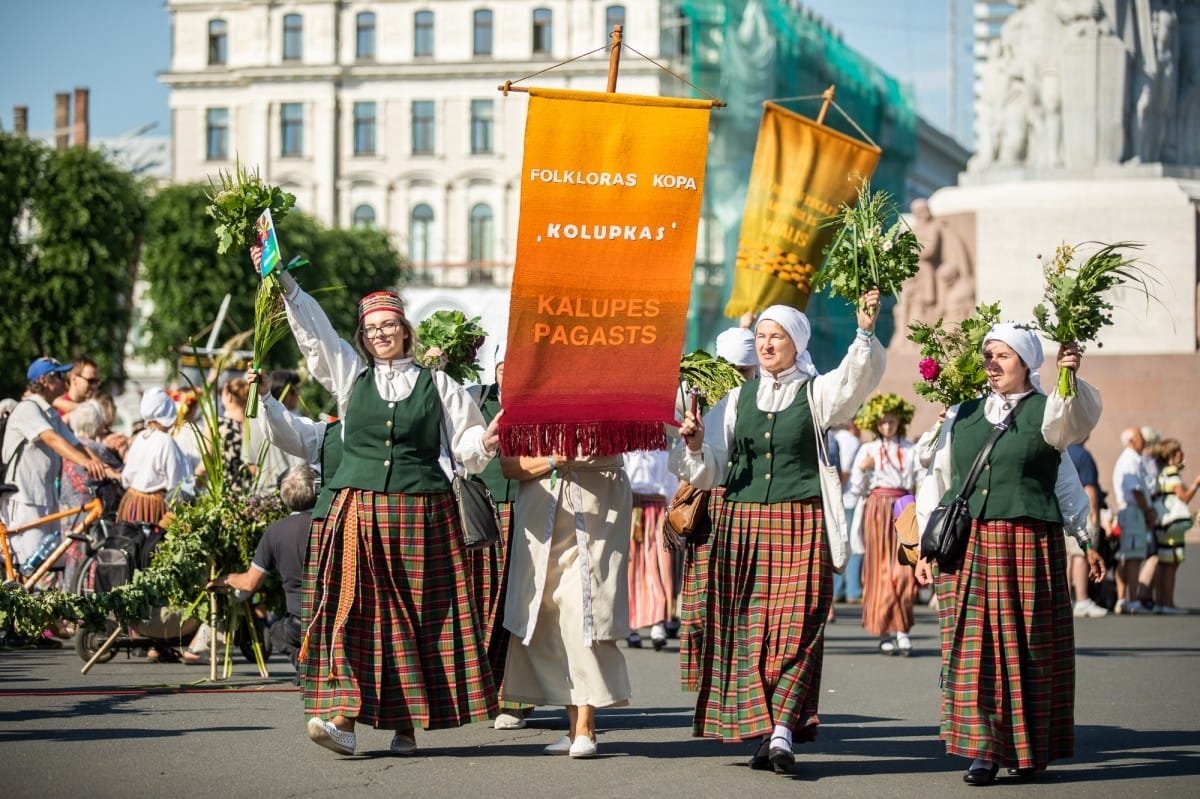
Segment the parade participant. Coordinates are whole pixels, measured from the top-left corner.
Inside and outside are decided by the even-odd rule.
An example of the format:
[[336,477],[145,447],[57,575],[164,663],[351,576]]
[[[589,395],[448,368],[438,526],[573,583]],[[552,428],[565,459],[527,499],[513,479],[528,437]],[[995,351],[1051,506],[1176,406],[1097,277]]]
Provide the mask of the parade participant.
[[892,505],[899,498],[915,491],[916,461],[912,443],[903,437],[916,409],[896,394],[873,396],[861,409],[855,421],[858,427],[875,433],[877,439],[861,446],[856,456],[850,479],[853,490],[865,504],[859,518],[865,547],[862,626],[872,635],[878,636],[880,653],[887,655],[911,655],[912,645],[909,633],[914,623],[914,604],[916,585],[911,568],[898,562],[896,555],[898,544]]
[[[730,393],[722,422],[723,434],[718,445],[705,441],[705,424],[689,412],[679,431],[686,446],[672,451],[671,464],[676,474],[699,488],[724,487],[724,497],[715,510],[706,581],[699,691],[692,734],[734,741],[755,740],[758,748],[749,765],[786,773],[794,762],[793,743],[816,738],[825,623],[832,600],[832,565],[827,544],[819,474],[818,435],[825,435],[830,426],[848,421],[879,381],[885,365],[884,348],[873,338],[880,292],[873,290],[863,295],[857,310],[858,331],[840,367],[826,375],[818,375],[807,350],[811,330],[806,315],[787,306],[771,306],[759,318],[754,331],[760,376]],[[840,509],[840,496],[830,499]]]
[[125,491],[117,510],[117,521],[143,522],[158,525],[167,511],[168,502],[177,498],[182,487],[191,481],[191,471],[188,460],[170,433],[177,417],[177,404],[160,388],[151,388],[143,393],[140,403],[140,412],[146,427],[132,437],[121,478]]
[[624,454],[624,465],[633,493],[633,509],[630,536],[628,577],[630,633],[628,637],[629,646],[641,647],[640,629],[650,627],[652,645],[657,652],[667,645],[667,622],[674,616],[675,580],[671,551],[666,548],[663,538],[663,526],[667,501],[676,493],[677,481],[667,468],[667,453],[663,451],[637,451]]
[[631,694],[627,666],[615,641],[628,635],[628,590],[626,564],[631,520],[631,490],[619,456],[587,458],[555,455],[548,457],[517,456],[500,458],[505,477],[519,481],[515,504],[504,625],[511,633],[501,697],[504,701],[567,707],[569,732],[544,750],[549,754],[566,754],[576,759],[596,756],[595,708],[625,705]]
[[[1011,417],[1011,425],[997,440],[968,500],[973,521],[962,563],[936,573],[942,646],[942,737],[948,753],[973,759],[962,779],[972,786],[992,783],[1001,764],[1009,766],[1010,774],[1030,779],[1051,761],[1073,755],[1075,666],[1071,600],[1067,584],[1064,522],[1086,552],[1093,581],[1103,576],[1103,564],[1086,535],[1088,502],[1065,448],[1088,435],[1101,410],[1099,392],[1079,379],[1074,398],[1042,393],[1037,370],[1043,362],[1042,345],[1031,329],[998,323],[986,335],[981,348],[990,391],[986,396],[949,408],[930,467],[917,494],[918,522],[923,530],[935,505],[953,500],[996,424]],[[1058,351],[1058,368],[1077,372],[1081,358],[1077,345],[1066,344]],[[921,560],[916,568],[917,580],[926,585],[936,576],[927,560]]]
[[[285,271],[280,277],[289,324],[312,375],[337,401],[344,447],[341,464],[327,484],[334,494],[318,550],[309,554],[317,569],[311,618],[307,620],[300,660],[309,734],[313,741],[340,754],[353,754],[356,746],[355,726],[359,722],[394,731],[389,751],[406,756],[417,751],[414,728],[443,729],[487,719],[496,714],[495,690],[467,585],[463,542],[449,481],[437,462],[442,439],[468,472],[480,473],[498,449],[497,421],[487,426],[468,393],[445,374],[416,366],[412,358],[414,335],[398,295],[388,292],[371,293],[360,300],[354,344],[340,339],[319,305]],[[250,251],[257,267],[262,249]]]

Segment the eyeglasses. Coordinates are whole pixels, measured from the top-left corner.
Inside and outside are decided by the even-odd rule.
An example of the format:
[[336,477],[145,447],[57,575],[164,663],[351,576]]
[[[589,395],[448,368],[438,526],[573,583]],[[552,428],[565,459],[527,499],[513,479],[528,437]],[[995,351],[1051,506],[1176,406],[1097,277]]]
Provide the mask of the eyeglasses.
[[98,386],[102,382],[100,378],[97,377],[93,378],[86,378],[81,375],[74,375],[79,379],[84,381],[90,386]]
[[367,339],[372,339],[379,335],[390,336],[394,335],[401,326],[400,322],[392,320],[377,326],[371,325],[363,327],[363,333]]

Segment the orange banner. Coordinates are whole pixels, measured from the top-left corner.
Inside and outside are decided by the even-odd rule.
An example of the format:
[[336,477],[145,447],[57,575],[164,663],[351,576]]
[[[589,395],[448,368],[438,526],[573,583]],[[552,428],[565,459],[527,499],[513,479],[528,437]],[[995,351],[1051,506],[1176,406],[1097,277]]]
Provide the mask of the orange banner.
[[513,280],[501,426],[504,454],[582,453],[591,456],[665,446],[662,423],[673,419],[679,359],[683,347],[706,159],[710,101],[531,88],[526,128],[515,272]]
[[882,151],[767,101],[764,110],[751,170],[735,266],[733,291],[724,313],[733,318],[748,312],[757,313],[776,303],[805,310],[810,292],[809,278],[821,267],[824,252],[836,230],[822,225],[845,203],[855,202],[860,178],[870,178]]

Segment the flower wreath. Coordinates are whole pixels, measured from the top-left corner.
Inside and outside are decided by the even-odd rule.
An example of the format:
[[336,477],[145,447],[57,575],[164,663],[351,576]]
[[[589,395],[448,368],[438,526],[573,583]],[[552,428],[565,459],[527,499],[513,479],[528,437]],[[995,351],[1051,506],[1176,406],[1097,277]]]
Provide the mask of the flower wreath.
[[882,394],[877,392],[861,407],[855,417],[855,424],[862,430],[868,430],[875,432],[876,426],[885,414],[891,413],[899,417],[897,436],[903,438],[908,424],[912,421],[916,408],[895,393]]

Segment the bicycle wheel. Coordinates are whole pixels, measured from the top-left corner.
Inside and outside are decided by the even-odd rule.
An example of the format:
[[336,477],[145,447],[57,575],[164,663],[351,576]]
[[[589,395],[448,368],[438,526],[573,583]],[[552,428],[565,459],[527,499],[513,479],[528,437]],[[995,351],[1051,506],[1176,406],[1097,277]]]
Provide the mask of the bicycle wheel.
[[70,587],[73,593],[80,596],[91,596],[96,594],[96,570],[98,563],[95,554],[87,556],[79,567],[74,580],[74,584]]
[[[77,630],[74,637],[74,646],[79,657],[86,662],[90,660],[117,628],[116,622],[111,619],[107,619],[104,631],[89,630],[81,626]],[[106,663],[112,660],[117,653],[118,646],[112,646],[99,658],[98,663]]]

